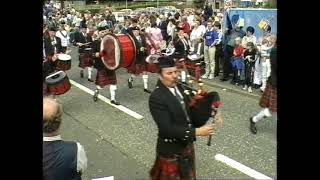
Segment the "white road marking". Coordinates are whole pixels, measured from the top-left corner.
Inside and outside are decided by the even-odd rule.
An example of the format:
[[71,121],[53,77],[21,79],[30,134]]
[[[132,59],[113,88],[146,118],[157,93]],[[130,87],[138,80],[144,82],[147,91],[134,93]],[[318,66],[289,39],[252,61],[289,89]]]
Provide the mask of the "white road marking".
[[[101,100],[114,107],[118,109],[135,118],[140,120],[144,118],[143,116],[129,109],[128,108],[121,105],[115,105],[111,103],[109,99],[99,94],[98,97]],[[94,91],[74,81],[70,79],[69,78],[70,83],[75,86],[84,91],[93,96],[94,95]]]
[[106,177],[94,179],[91,180],[114,180],[114,176],[108,176],[110,177]]
[[228,157],[221,154],[217,154],[216,156],[215,154],[215,159],[219,161],[223,162],[232,167],[242,172],[247,175],[256,179],[265,180],[271,180],[273,179],[269,177],[248,167]]

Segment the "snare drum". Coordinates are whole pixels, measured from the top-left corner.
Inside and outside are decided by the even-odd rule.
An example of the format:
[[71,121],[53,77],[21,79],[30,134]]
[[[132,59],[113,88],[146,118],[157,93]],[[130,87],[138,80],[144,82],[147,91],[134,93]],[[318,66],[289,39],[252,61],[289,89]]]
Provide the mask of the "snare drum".
[[46,77],[46,81],[48,88],[49,92],[54,95],[60,95],[65,93],[70,90],[71,86],[71,85],[68,78],[66,73],[63,71],[58,71]]
[[63,71],[70,70],[71,68],[71,56],[67,54],[59,54],[58,56],[57,67],[58,69]]
[[92,48],[85,48],[84,51],[88,53],[91,53]]
[[151,54],[153,55],[149,55],[146,59],[145,61],[147,62],[147,71],[151,73],[157,73],[159,72],[158,59],[158,58],[162,56],[158,54]]
[[195,64],[200,63],[201,64],[202,59],[203,61],[204,55],[194,54],[191,55],[188,55],[187,57],[189,61],[189,63]]
[[79,67],[83,69],[87,67],[92,67],[93,65],[93,56],[91,52],[91,48],[86,48],[85,47],[84,52],[80,53],[79,56]]

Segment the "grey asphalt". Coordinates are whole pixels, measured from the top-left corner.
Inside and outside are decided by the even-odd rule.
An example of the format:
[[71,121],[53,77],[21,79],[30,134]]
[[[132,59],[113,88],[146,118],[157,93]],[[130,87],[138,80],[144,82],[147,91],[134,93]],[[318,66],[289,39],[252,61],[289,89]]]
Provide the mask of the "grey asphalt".
[[[84,174],[84,179],[89,179],[107,176],[115,176],[115,179],[148,179],[148,172],[154,162],[155,154],[155,145],[157,134],[157,128],[150,114],[148,104],[148,99],[149,95],[143,92],[143,84],[141,76],[134,79],[134,89],[128,89],[127,84],[128,75],[125,69],[121,68],[116,71],[118,83],[117,100],[124,106],[144,116],[144,119],[138,120],[107,104],[100,100],[94,102],[91,95],[74,86],[65,94],[58,97],[58,101],[63,105],[64,111],[64,126],[62,133],[64,139],[79,141],[86,149],[89,160],[88,169]],[[257,113],[260,109],[258,105],[259,93],[255,92],[246,95],[239,87],[234,87],[226,82],[222,83],[217,80],[212,80],[204,86],[207,91],[218,91],[225,106],[220,110],[224,118],[223,126],[218,129],[212,140],[212,146],[206,146],[207,138],[199,137],[196,142],[196,161],[197,175],[198,179],[252,179],[251,177],[214,159],[215,154],[222,154],[272,178],[276,178],[277,170],[277,127],[275,118],[269,118],[257,124],[258,130],[258,135],[251,134],[249,130],[249,117]],[[69,78],[93,90],[95,89],[94,83],[87,81],[85,71],[85,78],[80,78],[76,48],[73,48],[72,57],[72,69],[67,72]],[[149,74],[150,90],[154,89],[157,77],[157,74]],[[109,88],[100,91],[103,96],[110,98]],[[231,90],[222,90],[225,85]],[[92,77],[95,77],[95,69]]]

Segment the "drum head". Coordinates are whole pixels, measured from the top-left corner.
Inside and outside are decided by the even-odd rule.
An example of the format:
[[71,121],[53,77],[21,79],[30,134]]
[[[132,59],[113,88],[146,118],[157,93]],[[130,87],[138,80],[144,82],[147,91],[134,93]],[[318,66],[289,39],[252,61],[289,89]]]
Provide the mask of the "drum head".
[[120,47],[119,43],[114,35],[110,34],[106,34],[108,35],[105,35],[101,42],[100,50],[102,53],[102,58],[101,58],[104,64],[109,70],[113,70],[117,69],[120,63]]
[[204,55],[194,54],[190,55],[188,55],[188,59],[192,61],[196,61],[204,57]]
[[168,56],[172,55],[175,51],[175,48],[167,48],[165,53],[162,53],[163,55]]
[[56,72],[46,77],[46,83],[49,84],[56,84],[60,82],[66,77],[66,73],[63,71],[60,71]]
[[161,57],[159,54],[153,54],[155,55],[150,55],[146,58],[146,62],[149,63],[158,63],[158,58]]
[[71,56],[67,54],[59,54],[58,57],[59,60],[66,61],[71,60]]

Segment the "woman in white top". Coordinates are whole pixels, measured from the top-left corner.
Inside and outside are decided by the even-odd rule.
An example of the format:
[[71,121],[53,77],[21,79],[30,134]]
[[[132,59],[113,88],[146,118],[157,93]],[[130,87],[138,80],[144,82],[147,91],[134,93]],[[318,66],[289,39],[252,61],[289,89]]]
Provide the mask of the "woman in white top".
[[56,36],[60,38],[61,39],[62,51],[64,53],[66,53],[67,47],[69,46],[69,42],[70,38],[67,31],[65,29],[64,24],[61,24],[59,31],[56,32]]

